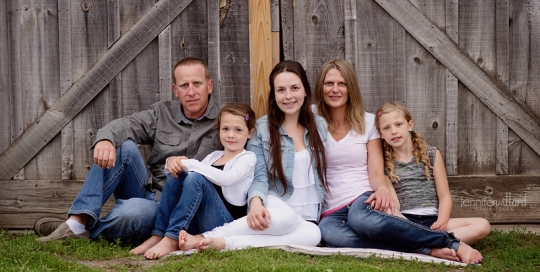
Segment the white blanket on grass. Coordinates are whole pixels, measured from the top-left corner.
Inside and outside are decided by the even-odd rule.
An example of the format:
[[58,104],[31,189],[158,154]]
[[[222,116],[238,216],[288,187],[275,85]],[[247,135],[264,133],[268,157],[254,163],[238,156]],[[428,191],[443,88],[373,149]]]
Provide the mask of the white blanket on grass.
[[[366,258],[372,256],[383,258],[390,258],[412,260],[431,263],[443,263],[448,265],[463,266],[467,264],[433,257],[427,255],[411,253],[406,253],[394,251],[368,248],[341,248],[319,247],[312,247],[296,245],[277,245],[275,246],[263,246],[263,248],[280,249],[289,252],[300,253],[314,255],[331,255],[338,254]],[[194,250],[172,252],[171,255],[190,255],[197,252]]]

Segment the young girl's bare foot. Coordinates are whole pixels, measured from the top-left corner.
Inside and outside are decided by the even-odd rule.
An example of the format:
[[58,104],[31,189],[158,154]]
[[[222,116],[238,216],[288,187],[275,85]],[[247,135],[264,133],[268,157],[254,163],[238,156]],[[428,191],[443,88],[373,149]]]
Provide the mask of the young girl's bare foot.
[[199,252],[210,249],[216,249],[221,250],[225,248],[226,243],[224,238],[203,238],[196,247]]
[[199,243],[204,238],[201,234],[195,236],[191,235],[184,230],[181,230],[179,234],[179,238],[178,245],[181,250],[185,251],[196,248],[196,247]]
[[159,243],[162,239],[162,237],[157,235],[153,235],[143,243],[137,247],[131,250],[130,253],[138,255],[143,255],[146,251],[154,246]]
[[468,245],[462,242],[460,242],[457,252],[457,256],[463,263],[470,264],[476,264],[481,262],[483,258],[480,252],[479,252]]
[[178,241],[172,238],[168,237],[164,237],[162,240],[153,247],[149,249],[144,253],[144,257],[147,259],[157,259],[167,255],[172,252],[179,250],[178,243]]
[[460,261],[459,258],[458,258],[455,250],[448,248],[435,248],[437,249],[432,249],[431,253],[428,255],[435,257],[452,261],[456,261],[458,262]]

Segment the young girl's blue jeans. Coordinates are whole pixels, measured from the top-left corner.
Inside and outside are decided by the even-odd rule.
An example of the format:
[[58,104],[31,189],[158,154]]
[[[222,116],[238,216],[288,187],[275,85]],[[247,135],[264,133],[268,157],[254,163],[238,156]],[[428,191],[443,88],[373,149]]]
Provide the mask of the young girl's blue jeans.
[[356,199],[352,204],[341,209],[323,218],[319,224],[322,236],[322,242],[328,246],[337,247],[368,248],[374,248],[404,252],[411,252],[425,254],[429,254],[433,248],[450,248],[457,250],[460,241],[451,233],[440,231],[432,230],[425,226],[409,220],[384,213],[372,209],[370,205],[365,202],[373,192],[366,192]]
[[212,230],[217,227],[233,221],[234,219],[225,206],[213,184],[202,175],[196,172],[187,173],[183,172],[177,179],[168,174],[159,205],[153,230],[152,235],[166,236],[178,240],[178,235],[180,230],[186,230],[190,233],[197,234]]
[[[90,232],[90,239],[97,239],[100,234],[108,240],[113,241],[117,239],[124,241],[130,241],[137,244],[144,241],[149,237],[153,225],[158,204],[155,200],[155,193],[147,189],[146,183],[148,176],[148,171],[141,155],[134,141],[128,140],[116,149],[116,165],[110,169],[99,168],[95,163],[90,170],[79,193],[73,202],[68,214],[86,214],[90,216],[86,227]],[[111,211],[104,217],[100,219],[100,214],[102,207],[112,194],[114,198],[114,205]]]

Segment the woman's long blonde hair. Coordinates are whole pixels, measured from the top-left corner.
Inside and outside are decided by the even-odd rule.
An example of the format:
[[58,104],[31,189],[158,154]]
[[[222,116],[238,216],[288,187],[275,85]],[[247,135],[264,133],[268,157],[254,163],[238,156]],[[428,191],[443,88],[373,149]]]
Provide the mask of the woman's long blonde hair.
[[[432,167],[427,151],[427,144],[422,135],[414,131],[411,131],[411,138],[413,145],[413,156],[416,164],[422,162],[424,166],[425,177],[429,180],[431,179],[431,171]],[[381,115],[396,111],[400,112],[407,122],[413,120],[411,113],[408,110],[401,102],[390,102],[382,105],[376,110],[375,124],[378,131],[382,136],[379,124],[379,118]],[[395,160],[392,147],[383,140],[383,147],[384,163],[385,167],[388,171],[390,180],[394,183],[398,183],[399,177],[395,175],[395,168],[394,166]]]
[[326,120],[330,128],[335,130],[330,109],[324,101],[323,88],[326,75],[330,69],[337,69],[342,75],[347,86],[348,98],[346,109],[346,120],[353,130],[360,135],[363,135],[365,131],[365,119],[364,121],[365,108],[359,85],[354,71],[351,65],[347,61],[339,59],[335,59],[325,63],[320,70],[316,79],[314,91],[314,102],[316,106],[318,114]]

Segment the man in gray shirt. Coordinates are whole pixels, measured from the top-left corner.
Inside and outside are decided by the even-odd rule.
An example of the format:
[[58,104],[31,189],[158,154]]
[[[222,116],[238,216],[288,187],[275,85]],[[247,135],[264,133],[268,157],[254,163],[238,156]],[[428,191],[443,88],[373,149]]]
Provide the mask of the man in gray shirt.
[[[164,101],[153,104],[149,110],[138,112],[130,116],[114,120],[98,131],[94,146],[94,164],[90,170],[79,193],[70,207],[67,221],[57,218],[45,217],[36,221],[34,229],[41,242],[71,238],[95,239],[101,234],[108,240],[118,239],[138,243],[147,239],[150,235],[158,205],[155,199],[156,191],[162,191],[166,176],[163,168],[166,160],[169,156],[184,156],[201,160],[210,153],[222,148],[217,131],[212,129],[222,105],[216,101],[212,95],[213,85],[207,66],[202,60],[195,58],[186,58],[177,63],[173,70],[173,91],[179,101]],[[112,194],[116,202],[112,210],[104,217],[100,219],[100,212],[103,205]],[[147,161],[150,168],[147,168],[136,144],[149,145],[153,147]]]

